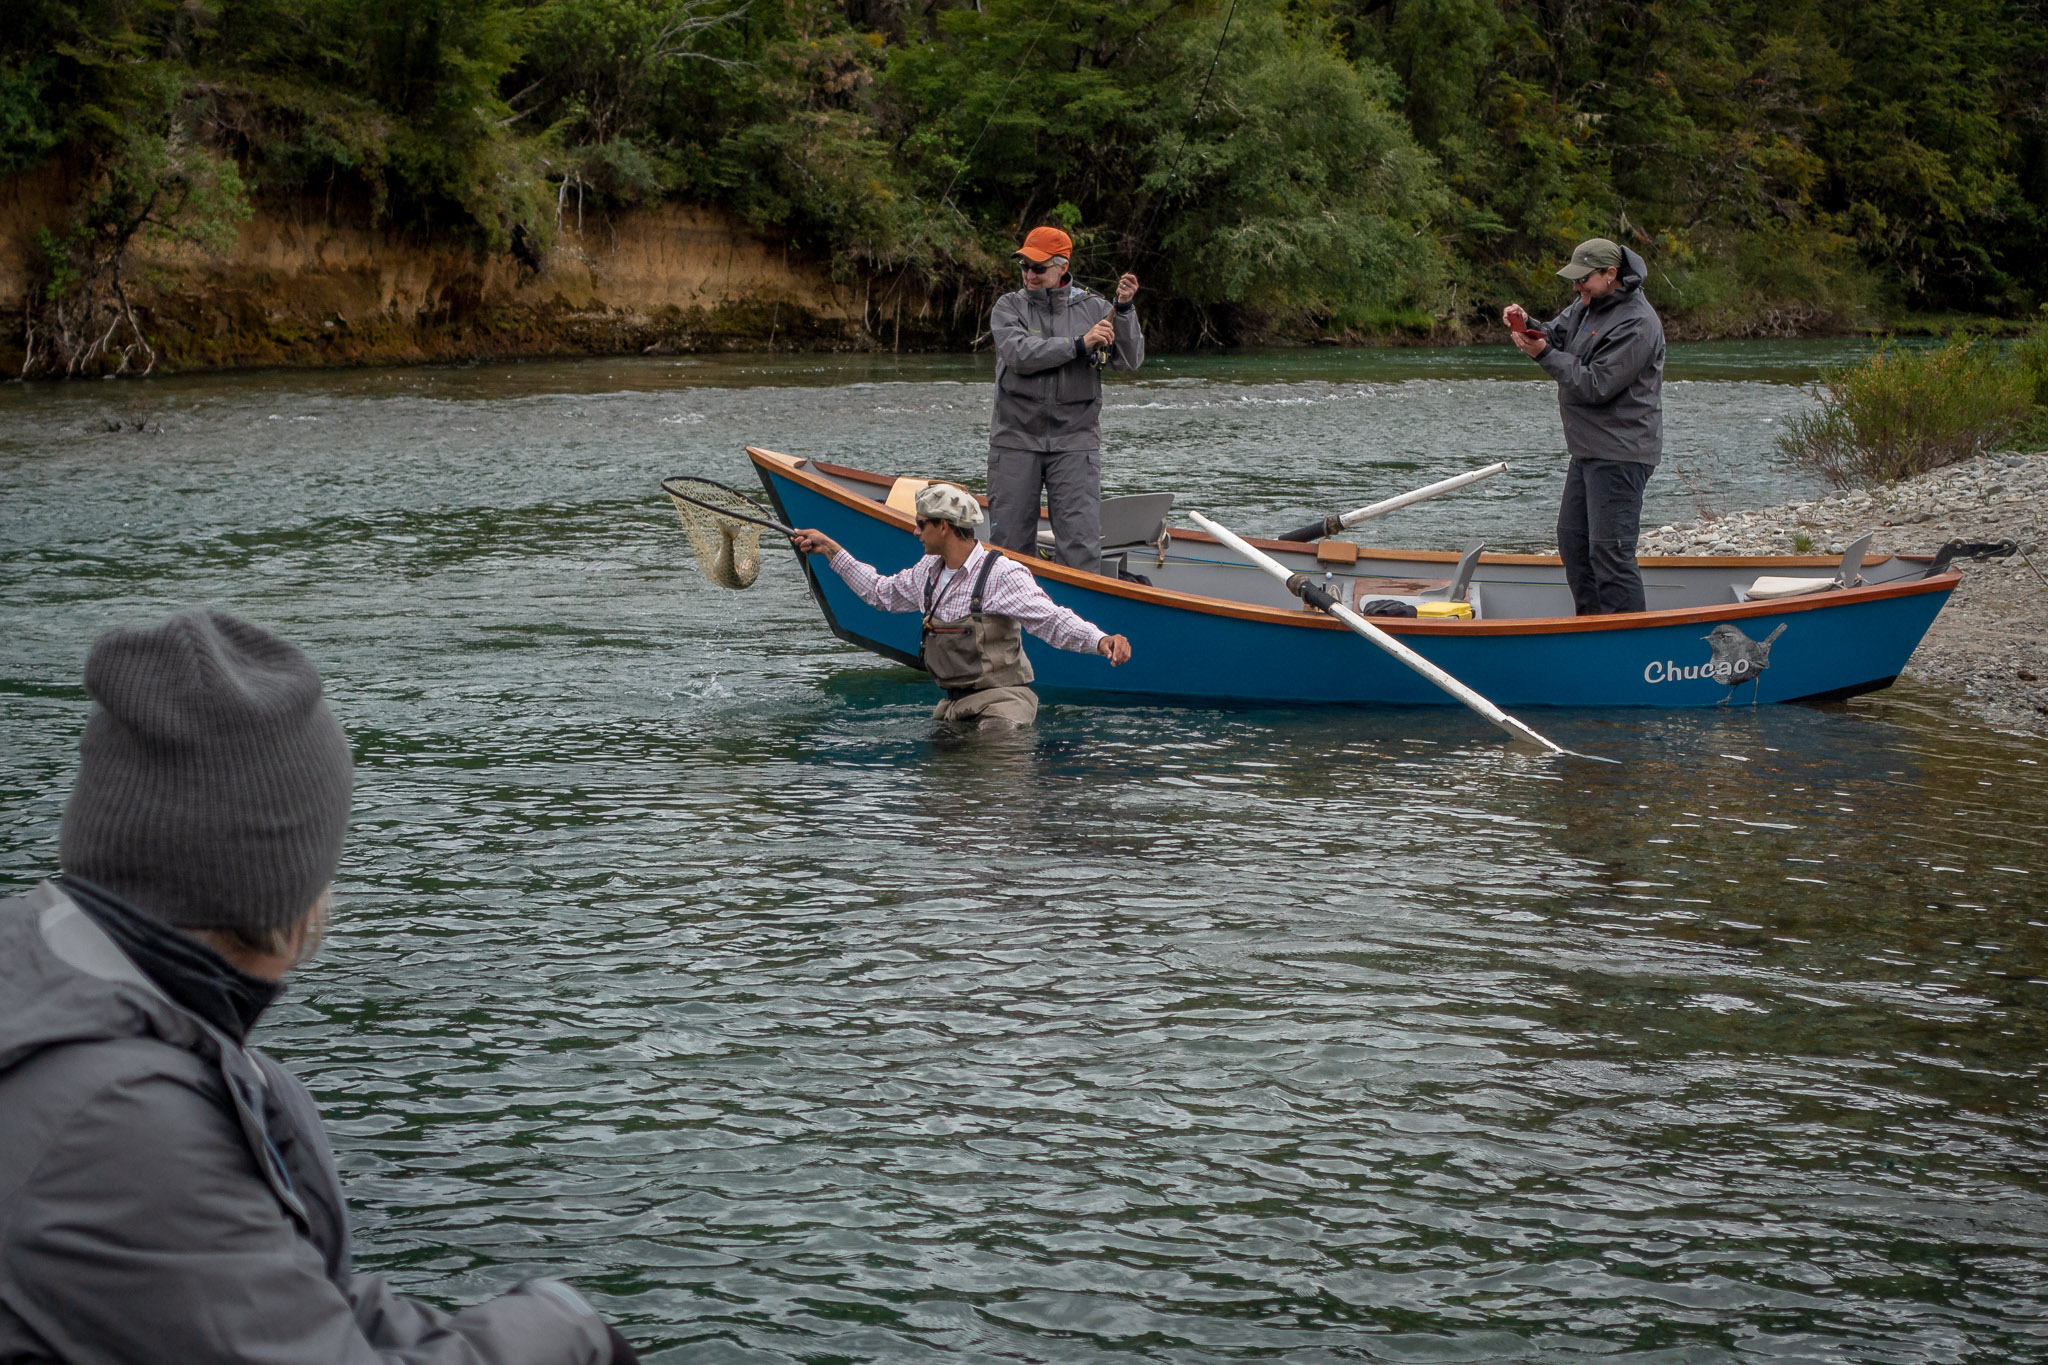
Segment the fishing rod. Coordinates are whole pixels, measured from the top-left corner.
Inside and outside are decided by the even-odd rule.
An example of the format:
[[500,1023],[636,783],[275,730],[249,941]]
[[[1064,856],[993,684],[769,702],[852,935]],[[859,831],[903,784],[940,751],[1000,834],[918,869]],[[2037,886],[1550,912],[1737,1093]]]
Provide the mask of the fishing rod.
[[1136,240],[1138,250],[1141,254],[1163,208],[1204,106],[1207,94],[1234,18],[1237,0],[1232,0],[1201,89],[1166,179],[1144,229]]
[[[1179,147],[1144,228],[1135,239],[1133,254],[1141,259],[1178,174],[1178,169],[1192,140],[1193,132],[1201,116],[1214,75],[1233,23],[1238,0],[1231,0],[1218,40]],[[1091,351],[1091,361],[1099,370],[1107,363],[1109,352],[1105,348]],[[1070,279],[1085,285],[1088,281],[1069,270]],[[1115,285],[1100,291],[1114,301]],[[1135,271],[1118,271],[1118,280],[1124,274]]]
[[[1024,69],[1046,35],[1060,0],[1050,0],[1046,13],[1010,80],[1005,84],[978,133],[958,161],[936,207],[927,204],[918,231],[929,229],[939,209],[952,207],[951,197],[972,156],[1004,109]],[[1134,254],[1141,257],[1172,188],[1206,102],[1207,95],[1234,20],[1238,0],[1232,0],[1180,145],[1144,228],[1134,240]],[[1096,352],[1098,367],[1106,362],[1106,353]],[[1103,292],[1113,300],[1115,291],[1113,286]]]
[[[1204,107],[1211,84],[1233,22],[1238,0],[1231,0],[1218,40],[1179,147],[1144,227],[1135,240],[1133,254],[1141,260],[1148,241],[1168,198]],[[1099,372],[1107,365],[1111,348],[1097,348],[1090,351],[1090,361]],[[1112,286],[1102,292],[1114,302],[1116,289]],[[1125,274],[1135,274],[1135,271],[1118,271],[1118,281]],[[1070,278],[1085,284],[1078,276],[1069,271]]]

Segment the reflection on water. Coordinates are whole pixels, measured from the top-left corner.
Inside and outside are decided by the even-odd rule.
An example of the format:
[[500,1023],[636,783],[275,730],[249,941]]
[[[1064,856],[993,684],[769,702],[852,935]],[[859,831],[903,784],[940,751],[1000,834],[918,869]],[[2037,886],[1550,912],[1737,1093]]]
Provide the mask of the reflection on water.
[[[2032,1359],[2048,1346],[2048,1206],[2043,1187],[2048,745],[1988,732],[1904,687],[1837,707],[1544,715],[1539,729],[1623,765],[1554,764],[1512,753],[1459,713],[1048,707],[1034,736],[993,746],[932,730],[924,681],[831,642],[786,560],[738,595],[698,579],[655,480],[693,468],[738,482],[742,441],[920,471],[972,474],[987,382],[970,371],[877,381],[875,361],[729,359],[697,367],[751,378],[658,383],[651,361],[10,390],[1,398],[2,878],[16,886],[46,870],[85,702],[75,680],[98,627],[200,599],[275,623],[313,650],[358,750],[359,794],[331,946],[264,1026],[333,1118],[365,1260],[422,1293],[463,1300],[542,1271],[571,1275],[669,1360],[914,1360]],[[1491,355],[1349,355],[1193,362],[1112,392],[1112,468],[1256,526],[1491,459],[1499,431],[1556,431],[1548,390],[1487,371]],[[1801,354],[1739,348],[1671,393],[1694,446],[1722,450],[1732,486],[1784,489],[1763,421],[1804,401],[1769,374]],[[1533,458],[1510,479],[1390,521],[1390,542],[1539,541],[1555,501],[1556,467]],[[103,429],[138,405],[162,432]]]

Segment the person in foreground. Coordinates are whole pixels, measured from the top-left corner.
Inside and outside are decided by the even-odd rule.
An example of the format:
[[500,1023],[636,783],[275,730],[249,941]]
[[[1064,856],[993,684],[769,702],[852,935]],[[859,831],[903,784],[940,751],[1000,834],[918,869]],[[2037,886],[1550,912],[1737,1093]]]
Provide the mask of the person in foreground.
[[979,544],[973,533],[983,516],[975,498],[955,486],[932,483],[916,497],[916,526],[927,555],[906,570],[884,577],[816,529],[799,529],[793,537],[802,552],[827,556],[831,567],[864,601],[885,612],[922,611],[921,661],[948,695],[934,708],[934,719],[972,722],[986,730],[1032,724],[1039,708],[1031,664],[1023,652],[1020,626],[1059,649],[1100,654],[1116,667],[1131,658],[1130,644],[1122,635],[1109,635],[1050,599],[1028,568]]
[[1032,228],[1014,256],[1022,271],[1022,288],[1000,296],[991,311],[990,330],[997,361],[996,390],[991,420],[988,477],[991,542],[1026,555],[1035,555],[1042,488],[1060,563],[1090,572],[1100,572],[1102,362],[1121,370],[1136,370],[1145,360],[1144,338],[1133,302],[1140,286],[1135,274],[1122,274],[1112,302],[1073,282],[1068,269],[1072,240],[1056,227]]
[[354,1273],[343,1194],[320,1117],[300,1081],[245,1040],[287,973],[310,957],[322,934],[352,794],[350,751],[307,656],[267,630],[224,614],[192,610],[146,626],[110,631],[92,646],[84,678],[94,704],[59,837],[61,875],[0,904],[0,1361],[11,1362],[262,1362],[266,1364],[633,1365],[634,1350],[565,1284],[539,1279],[483,1304],[449,1314],[397,1295],[380,1275]]
[[1569,461],[1557,529],[1564,569],[1578,615],[1644,611],[1647,604],[1636,555],[1644,488],[1662,453],[1661,381],[1666,349],[1661,321],[1643,291],[1647,268],[1637,253],[1598,237],[1581,243],[1558,275],[1573,283],[1578,299],[1549,323],[1534,323],[1518,302],[1502,311],[1512,342],[1556,379]]

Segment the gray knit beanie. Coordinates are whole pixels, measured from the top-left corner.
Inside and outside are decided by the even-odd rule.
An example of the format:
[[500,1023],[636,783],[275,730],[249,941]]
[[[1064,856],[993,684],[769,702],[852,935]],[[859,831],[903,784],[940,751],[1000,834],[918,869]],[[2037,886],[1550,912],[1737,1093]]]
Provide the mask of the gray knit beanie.
[[257,934],[293,925],[330,883],[340,855],[350,800],[353,769],[347,739],[323,702],[321,680],[304,652],[263,628],[226,614],[193,609],[149,625],[111,630],[95,641],[86,665],[85,686],[97,703],[85,727],[79,772],[60,827],[60,862],[64,872],[91,881],[172,925],[234,929]]

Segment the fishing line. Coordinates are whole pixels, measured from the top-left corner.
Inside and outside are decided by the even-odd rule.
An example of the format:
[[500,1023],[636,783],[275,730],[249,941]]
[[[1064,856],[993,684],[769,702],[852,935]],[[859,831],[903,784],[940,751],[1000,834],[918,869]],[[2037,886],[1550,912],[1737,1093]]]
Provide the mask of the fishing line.
[[1178,167],[1192,139],[1192,134],[1199,118],[1234,17],[1237,0],[1231,0],[1225,22],[1188,124],[1183,134],[1182,144],[1169,168],[1169,174],[1143,231],[1137,239],[1137,249],[1142,252],[1163,208],[1177,173]]
[[[1003,111],[1010,93],[1022,75],[1030,57],[1034,55],[1050,25],[1061,0],[1052,0],[1024,57],[1017,62],[1015,72],[1003,89],[991,113],[974,140],[962,154],[954,173],[939,201],[942,207],[949,204],[951,195],[972,154],[977,148],[996,119]],[[926,218],[927,227],[934,213],[928,210]]]
[[[957,215],[960,211],[950,203],[952,193],[968,166],[972,155],[1000,115],[1004,112],[1010,95],[1042,41],[1062,0],[1051,0],[1032,40],[1021,59],[1014,64],[1013,75],[1003,88],[988,117],[974,139],[960,155],[952,176],[936,204],[927,203],[918,230],[919,236],[929,240],[929,229],[942,210],[950,208]],[[901,282],[900,275],[882,301],[885,306]],[[862,325],[866,331],[865,304]]]
[[[1016,70],[999,95],[995,105],[976,137],[960,155],[959,163],[935,207],[927,209],[922,227],[928,229],[940,210],[951,207],[951,197],[974,152],[1006,107],[1010,95],[1049,29],[1061,0],[1052,0],[1025,54],[1016,64]],[[1141,253],[1163,208],[1202,111],[1233,22],[1238,0],[1231,0],[1221,32],[1179,148],[1148,221],[1135,241]]]

